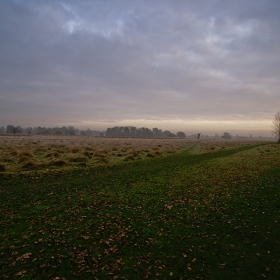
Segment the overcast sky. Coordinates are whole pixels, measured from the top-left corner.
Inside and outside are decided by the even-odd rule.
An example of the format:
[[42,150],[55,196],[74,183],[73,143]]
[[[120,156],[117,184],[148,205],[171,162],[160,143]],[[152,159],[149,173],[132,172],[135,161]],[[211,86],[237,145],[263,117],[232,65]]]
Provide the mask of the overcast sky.
[[43,126],[49,127],[66,125],[73,125],[78,128],[104,129],[114,126],[133,125],[139,127],[145,126],[151,128],[155,126],[164,130],[191,132],[207,132],[260,133],[271,135],[271,120],[280,107],[280,0],[138,0],[68,0],[1,0],[0,5],[0,125]]

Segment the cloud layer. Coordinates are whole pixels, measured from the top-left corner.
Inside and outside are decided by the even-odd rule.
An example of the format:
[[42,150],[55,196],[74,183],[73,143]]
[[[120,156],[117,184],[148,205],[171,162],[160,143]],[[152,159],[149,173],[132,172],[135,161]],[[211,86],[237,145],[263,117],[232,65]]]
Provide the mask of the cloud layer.
[[278,28],[280,24],[280,2],[276,0],[221,1],[217,0],[173,1],[169,0],[139,1],[82,1],[5,0],[0,2],[0,114],[1,124],[38,125],[75,124],[79,126],[91,124],[91,127],[98,124],[99,128],[112,122],[116,124],[129,121],[133,125],[140,120],[154,121],[158,123],[176,122],[178,127],[186,121],[247,121],[250,128],[250,121],[271,119],[276,111],[280,109],[279,79],[280,75],[280,36]]

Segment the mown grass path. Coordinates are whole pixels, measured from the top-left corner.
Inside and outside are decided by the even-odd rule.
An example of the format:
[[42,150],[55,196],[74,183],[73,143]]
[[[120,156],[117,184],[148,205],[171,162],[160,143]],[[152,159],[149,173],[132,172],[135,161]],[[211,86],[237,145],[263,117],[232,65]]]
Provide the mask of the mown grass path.
[[116,166],[102,167],[77,171],[70,173],[61,173],[39,176],[35,174],[28,176],[0,178],[0,195],[1,211],[0,218],[1,232],[0,259],[1,279],[15,279],[21,277],[27,279],[200,279],[280,279],[280,170],[279,147],[261,144],[206,154],[192,154],[191,150],[175,155]]

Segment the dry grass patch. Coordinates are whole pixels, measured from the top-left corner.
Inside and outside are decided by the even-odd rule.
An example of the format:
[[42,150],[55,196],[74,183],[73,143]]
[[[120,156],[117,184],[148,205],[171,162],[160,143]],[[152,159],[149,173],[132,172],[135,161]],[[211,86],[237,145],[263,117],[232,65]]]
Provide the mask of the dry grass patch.
[[80,148],[78,147],[74,147],[70,149],[71,153],[79,153],[80,152]]
[[89,151],[87,150],[82,153],[87,157],[92,157],[94,153],[93,151]]
[[135,158],[133,154],[130,154],[124,157],[124,161],[135,160]]
[[74,156],[69,158],[69,162],[86,162],[87,161],[87,157],[83,156]]
[[24,169],[32,170],[35,169],[39,169],[45,166],[44,165],[44,164],[35,159],[28,159],[22,163],[21,168]]

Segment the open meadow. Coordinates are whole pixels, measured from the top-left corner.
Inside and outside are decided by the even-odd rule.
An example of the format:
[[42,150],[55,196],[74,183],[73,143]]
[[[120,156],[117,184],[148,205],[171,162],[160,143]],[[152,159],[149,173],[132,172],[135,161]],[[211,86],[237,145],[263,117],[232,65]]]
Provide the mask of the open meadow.
[[280,145],[269,142],[219,140],[159,139],[111,138],[72,136],[0,136],[0,279],[211,279],[280,279]]
[[[8,174],[19,173],[28,173],[38,171],[70,170],[89,167],[119,164],[128,161],[134,161],[157,157],[162,157],[182,151],[194,146],[198,141],[194,140],[175,138],[154,139],[136,138],[115,138],[97,137],[75,136],[0,136],[0,172],[4,172]],[[224,150],[255,144],[260,142],[236,141],[227,141],[208,141],[201,141],[192,150],[193,153],[199,154],[213,152],[220,150]]]

